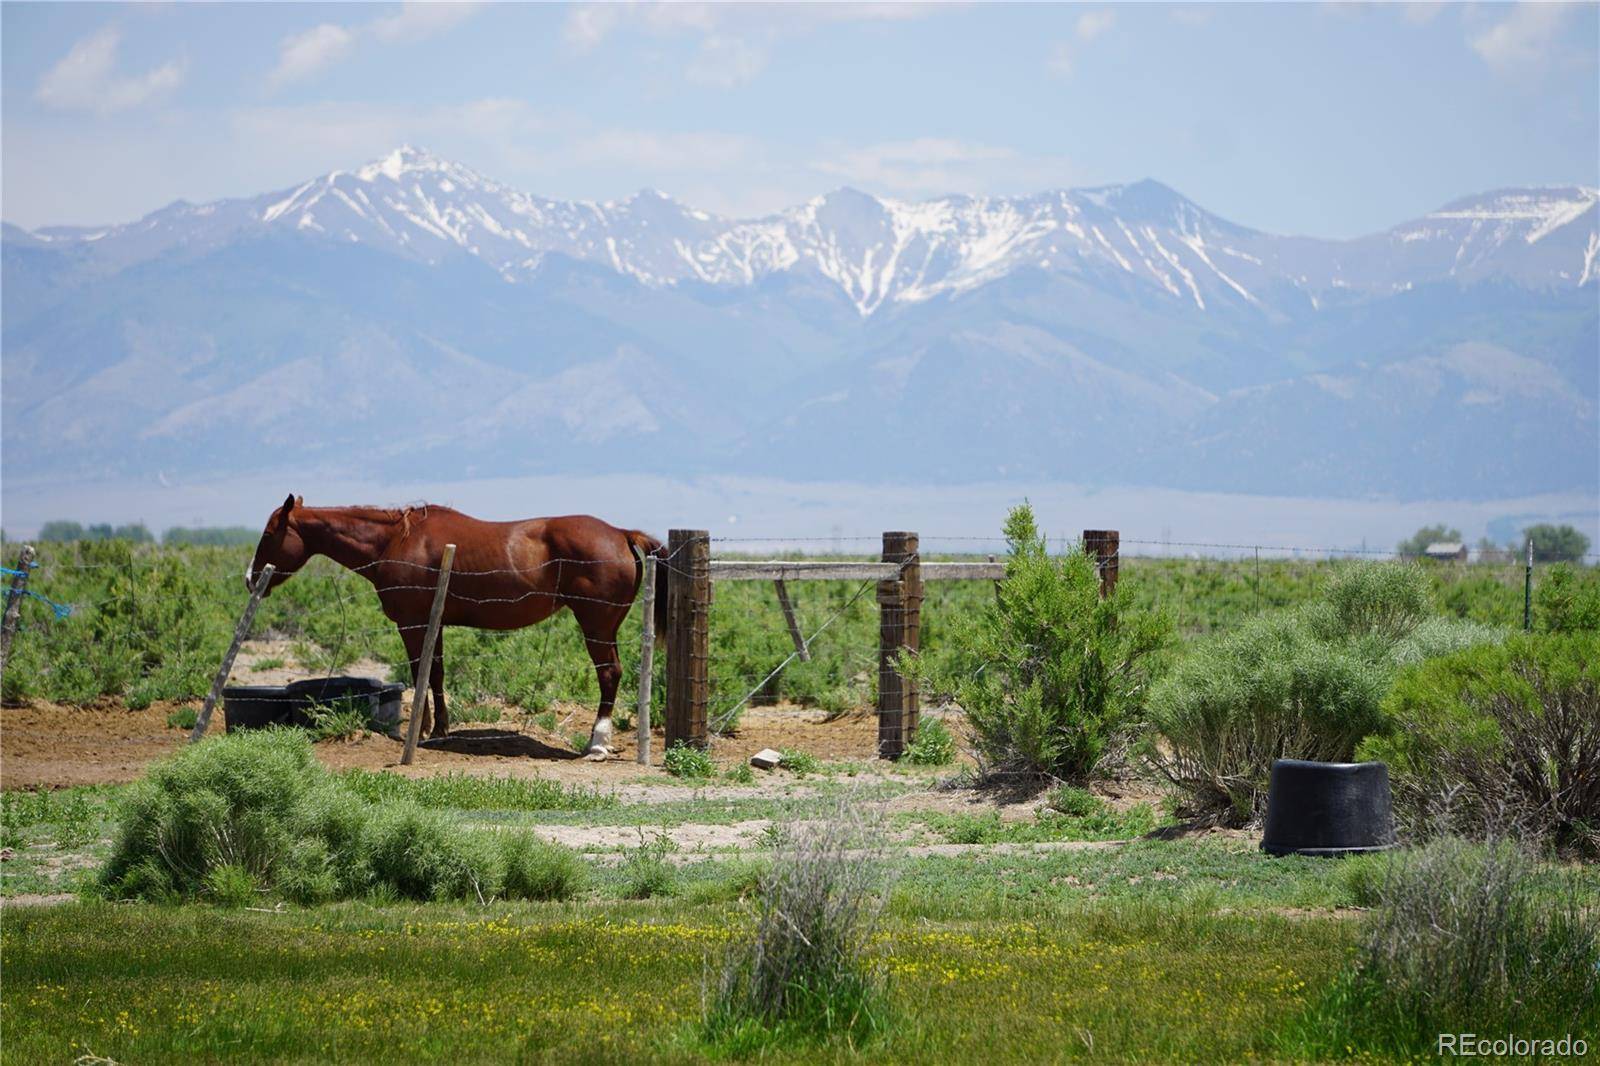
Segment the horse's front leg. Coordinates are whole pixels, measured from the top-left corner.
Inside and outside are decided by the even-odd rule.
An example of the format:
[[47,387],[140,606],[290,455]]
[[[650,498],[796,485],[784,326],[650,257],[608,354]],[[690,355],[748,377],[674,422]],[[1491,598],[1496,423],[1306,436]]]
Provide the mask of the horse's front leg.
[[601,695],[597,716],[586,753],[588,758],[600,760],[614,753],[613,707],[622,672],[613,632],[608,640],[585,632],[585,643],[595,667]]

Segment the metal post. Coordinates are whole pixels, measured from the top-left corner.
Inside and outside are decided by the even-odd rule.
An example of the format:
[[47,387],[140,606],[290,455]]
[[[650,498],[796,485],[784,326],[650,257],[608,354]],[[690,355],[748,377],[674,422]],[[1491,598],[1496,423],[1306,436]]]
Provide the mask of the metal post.
[[652,683],[653,679],[654,627],[654,603],[656,592],[656,557],[648,554],[644,561],[644,571],[642,581],[642,608],[641,651],[637,697],[636,727],[637,731],[637,762],[647,766],[650,760]]
[[1260,609],[1260,559],[1259,555],[1260,549],[1259,545],[1254,548],[1255,561],[1254,566],[1255,598],[1255,613],[1259,613]]
[[440,572],[416,675],[413,703],[401,765],[411,765],[420,735],[421,714],[428,692],[433,654],[442,621],[451,569],[457,545],[446,544],[441,563]]
[[204,736],[215,707],[230,676],[238,652],[248,633],[260,601],[266,590],[274,573],[274,566],[266,563],[251,590],[250,598],[239,620],[229,648],[224,657],[190,735],[189,742],[194,744]]
[[24,545],[19,555],[17,565],[5,598],[3,619],[0,623],[0,683],[3,683],[4,667],[10,656],[10,650],[19,620],[21,602],[24,597],[30,572],[34,564],[35,550],[31,545]]
[[1529,537],[1527,541],[1525,575],[1525,589],[1523,626],[1525,631],[1531,631],[1531,604],[1533,577],[1534,547],[1533,539]]

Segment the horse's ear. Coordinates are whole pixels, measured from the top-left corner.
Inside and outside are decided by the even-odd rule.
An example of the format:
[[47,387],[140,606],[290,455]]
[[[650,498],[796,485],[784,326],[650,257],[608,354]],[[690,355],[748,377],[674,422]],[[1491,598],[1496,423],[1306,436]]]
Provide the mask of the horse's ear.
[[303,507],[303,496],[296,496],[295,501],[296,505]]
[[286,499],[280,510],[278,525],[286,528],[291,510],[296,506],[297,500],[293,494],[289,494]]

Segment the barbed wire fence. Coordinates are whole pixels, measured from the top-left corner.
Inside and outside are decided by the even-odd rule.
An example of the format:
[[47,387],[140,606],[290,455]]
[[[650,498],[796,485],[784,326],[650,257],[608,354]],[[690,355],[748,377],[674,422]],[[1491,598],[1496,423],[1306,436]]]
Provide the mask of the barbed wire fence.
[[[110,545],[48,545],[3,568],[7,584],[0,669],[7,701],[36,698],[75,705],[120,698],[131,705],[196,702],[222,658],[241,588],[238,551]],[[734,582],[697,574],[718,592],[705,597],[703,618],[688,620],[691,646],[676,659],[704,681],[696,719],[674,722],[671,631],[667,656],[657,659],[653,718],[672,740],[711,741],[736,728],[745,708],[784,700],[836,714],[879,704],[898,676],[875,644],[916,624],[924,648],[935,651],[949,622],[982,606],[983,580],[918,582],[914,607],[879,573],[834,579],[798,566],[773,577]],[[452,627],[444,658],[454,715],[485,725],[480,705],[581,747],[569,730],[585,724],[600,696],[590,647],[609,644],[624,672],[617,697],[619,728],[627,729],[638,681],[639,611],[632,611],[614,640],[589,640],[559,617],[519,631],[491,632]],[[1108,560],[1128,577],[1136,605],[1168,609],[1184,635],[1199,636],[1234,628],[1253,615],[1299,602],[1340,559],[1413,559],[1395,551],[1365,548],[1124,538]],[[404,637],[427,623],[394,624],[382,615],[378,592],[433,590],[440,568],[408,562],[415,580],[378,587],[362,573],[318,559],[266,601],[247,636],[308,677],[331,680],[350,667],[410,683]],[[1442,608],[1512,628],[1526,623],[1526,597],[1549,562],[1529,562],[1521,553],[1471,550],[1431,566]],[[705,564],[815,562],[881,567],[885,558],[868,550],[872,537],[711,538],[700,531]],[[1007,549],[1000,536],[941,534],[921,537],[907,553],[924,570],[938,565],[996,563]],[[533,587],[505,596],[473,596],[467,588],[475,578],[529,575],[529,570],[456,571],[453,598],[469,603],[508,605],[550,594]],[[656,596],[667,596],[675,573],[683,577],[689,539],[662,555]],[[900,691],[901,715],[914,729],[916,693]],[[539,570],[617,561],[559,559],[540,564]],[[1051,538],[1057,552],[1077,546],[1077,538]],[[620,611],[635,600],[590,599]],[[1595,567],[1600,553],[1585,553],[1579,565]],[[505,731],[478,730],[486,742]]]

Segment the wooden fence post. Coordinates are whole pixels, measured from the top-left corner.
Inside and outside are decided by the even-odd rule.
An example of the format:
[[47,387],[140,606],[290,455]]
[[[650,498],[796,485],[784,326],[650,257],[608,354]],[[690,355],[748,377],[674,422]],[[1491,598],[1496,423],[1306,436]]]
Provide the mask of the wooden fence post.
[[641,651],[638,680],[636,720],[637,746],[636,758],[639,764],[648,765],[650,760],[652,684],[653,680],[654,626],[654,604],[656,593],[656,556],[645,555],[642,582],[642,602]]
[[406,740],[400,765],[411,765],[420,734],[421,713],[428,696],[433,654],[435,648],[447,597],[447,589],[456,548],[456,544],[447,544],[443,553],[437,585],[415,679],[413,702]]
[[918,535],[913,532],[896,531],[883,533],[882,561],[901,564],[900,579],[880,581],[877,586],[880,620],[878,708],[879,758],[898,759],[915,736],[920,708],[918,687],[916,681],[901,674],[896,665],[901,649],[917,650],[920,646],[920,611],[923,595]]
[[1118,577],[1120,534],[1115,530],[1084,530],[1083,535],[1083,543],[1085,552],[1094,556],[1100,580],[1100,594],[1103,599],[1114,591]]
[[709,562],[709,531],[672,529],[669,533],[667,657],[668,661],[665,742],[668,749],[680,742],[704,749],[708,744],[707,728],[709,632],[709,618],[712,596]]
[[0,683],[3,683],[5,663],[10,659],[10,651],[20,616],[20,606],[25,594],[30,572],[34,564],[35,550],[31,545],[23,545],[5,599],[3,617],[0,621]]
[[239,620],[229,648],[224,657],[190,735],[189,743],[197,742],[204,736],[217,703],[228,680],[238,652],[248,633],[260,601],[270,582],[274,572],[273,564],[266,564],[251,589],[249,600]]

